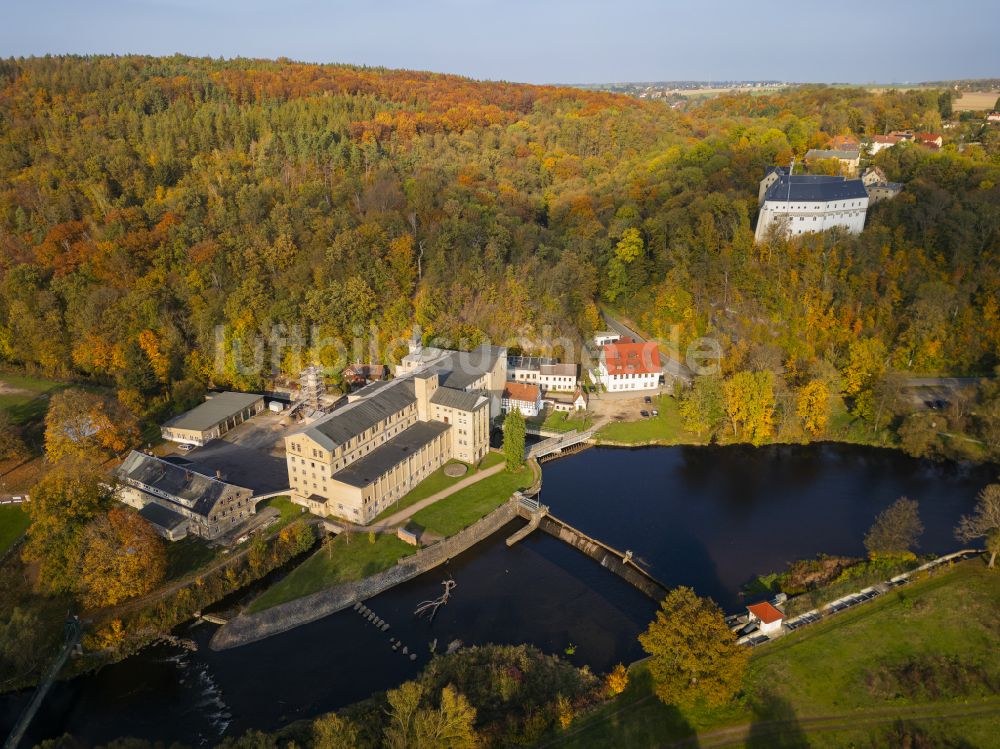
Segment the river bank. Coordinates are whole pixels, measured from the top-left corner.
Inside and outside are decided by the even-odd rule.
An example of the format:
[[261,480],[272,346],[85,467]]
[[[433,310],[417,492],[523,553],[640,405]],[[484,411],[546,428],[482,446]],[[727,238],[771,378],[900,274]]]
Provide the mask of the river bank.
[[[591,559],[548,535],[535,533],[509,549],[503,542],[522,525],[513,523],[436,568],[364,602],[393,628],[385,634],[349,609],[233,650],[215,651],[207,647],[216,627],[184,625],[174,633],[197,646],[191,651],[163,643],[87,676],[57,684],[38,719],[36,741],[66,731],[98,743],[126,734],[186,743],[217,739],[223,722],[226,735],[253,728],[267,729],[355,702],[413,676],[429,660],[432,643],[440,652],[450,643],[532,643],[547,653],[564,654],[571,663],[600,672],[642,656],[635,639],[656,611],[655,603]],[[863,556],[863,536],[875,515],[903,493],[918,501],[925,526],[920,552],[941,554],[957,548],[951,532],[960,515],[971,511],[977,491],[996,479],[995,467],[932,463],[909,458],[896,451],[829,444],[819,445],[642,448],[626,450],[598,447],[545,464],[541,499],[557,517],[616,548],[632,550],[637,560],[667,586],[686,585],[715,600],[729,613],[742,610],[741,589],[749,579],[821,553]],[[443,577],[459,583],[432,623],[412,617],[417,604],[440,595]],[[203,673],[232,718],[216,719],[201,706]],[[389,634],[409,645],[416,662],[390,649]],[[281,701],[266,699],[257,687],[264,680]],[[12,704],[0,697],[0,725]]]

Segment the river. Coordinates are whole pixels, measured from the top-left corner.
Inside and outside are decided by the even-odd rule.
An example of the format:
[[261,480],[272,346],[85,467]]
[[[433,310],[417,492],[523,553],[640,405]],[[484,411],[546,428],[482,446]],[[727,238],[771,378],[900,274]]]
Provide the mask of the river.
[[[159,643],[120,663],[54,687],[28,734],[29,742],[70,733],[94,744],[129,735],[199,745],[252,728],[269,729],[345,705],[411,677],[427,662],[434,639],[439,653],[454,639],[466,644],[530,642],[570,660],[600,670],[641,656],[635,638],[656,611],[654,603],[593,561],[540,531],[509,550],[503,540],[522,523],[516,522],[450,563],[366,602],[392,629],[383,634],[352,611],[342,612],[276,637],[220,654],[207,649],[213,625],[183,625],[176,635],[197,644],[197,650]],[[902,494],[919,501],[924,526],[921,551],[940,553],[958,548],[951,532],[959,516],[972,508],[977,491],[996,478],[996,467],[928,463],[893,451],[834,444],[804,446],[647,448],[634,450],[596,448],[545,464],[542,500],[557,517],[620,549],[632,549],[664,583],[690,585],[731,612],[740,608],[739,589],[754,575],[781,569],[787,562],[821,553],[862,555],[862,537],[877,513]],[[459,584],[432,624],[412,617],[418,602],[436,597],[448,575]],[[27,694],[0,696],[0,730],[10,727]],[[389,636],[397,637],[418,657],[415,661],[390,647]]]

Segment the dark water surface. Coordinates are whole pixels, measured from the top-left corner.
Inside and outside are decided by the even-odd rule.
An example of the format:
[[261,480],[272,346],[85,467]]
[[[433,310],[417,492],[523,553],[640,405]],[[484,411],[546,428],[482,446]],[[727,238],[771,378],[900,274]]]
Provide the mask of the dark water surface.
[[[521,525],[518,521],[451,562],[366,603],[393,627],[383,634],[350,610],[273,638],[219,654],[206,649],[214,626],[183,626],[176,634],[197,644],[197,652],[167,643],[153,646],[119,664],[54,687],[30,731],[29,742],[69,732],[95,744],[125,735],[198,744],[252,728],[267,729],[342,706],[411,677],[427,662],[434,639],[439,653],[456,638],[466,644],[530,642],[554,654],[576,645],[571,661],[600,670],[641,655],[634,637],[654,614],[655,604],[595,562],[540,532],[508,550],[503,540]],[[902,494],[918,500],[925,528],[921,550],[940,553],[958,548],[951,531],[959,515],[970,510],[977,492],[996,477],[996,468],[932,464],[891,451],[841,445],[808,446],[652,448],[633,450],[598,448],[545,464],[542,500],[556,516],[618,548],[633,550],[664,583],[689,585],[731,611],[740,608],[739,588],[754,575],[778,570],[788,562],[820,553],[862,554],[862,537],[875,515]],[[442,580],[450,575],[459,584],[432,624],[412,617],[416,604],[440,594]],[[0,731],[8,729],[28,695],[0,695]],[[418,657],[415,662],[390,647],[389,636],[397,637]]]

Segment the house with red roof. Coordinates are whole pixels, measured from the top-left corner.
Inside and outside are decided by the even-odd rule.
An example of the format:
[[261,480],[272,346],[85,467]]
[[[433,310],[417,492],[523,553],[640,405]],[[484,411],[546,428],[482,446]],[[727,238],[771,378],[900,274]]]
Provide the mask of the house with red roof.
[[538,385],[529,383],[509,381],[505,383],[501,401],[501,413],[508,413],[517,408],[523,416],[528,417],[536,416],[540,412],[542,402],[541,391]]
[[649,390],[658,388],[662,374],[659,348],[655,342],[645,342],[639,343],[624,338],[617,342],[607,344],[602,348],[597,369],[599,381],[609,392]]
[[774,634],[780,631],[782,627],[782,622],[785,617],[784,613],[769,602],[765,601],[753,605],[747,606],[749,622],[757,624],[761,634],[769,635]]
[[941,134],[933,133],[916,133],[913,138],[917,143],[933,150],[940,149],[943,145],[943,137]]

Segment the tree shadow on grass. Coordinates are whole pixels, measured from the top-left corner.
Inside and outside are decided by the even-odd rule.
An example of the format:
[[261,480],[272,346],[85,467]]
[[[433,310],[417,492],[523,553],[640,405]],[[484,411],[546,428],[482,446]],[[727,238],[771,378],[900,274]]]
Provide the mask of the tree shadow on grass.
[[556,741],[538,745],[542,747],[584,747],[596,749],[618,749],[622,747],[658,747],[665,746],[695,749],[699,746],[696,733],[683,713],[674,706],[665,704],[656,697],[651,677],[647,670],[641,670],[632,676],[626,689],[614,702],[591,719],[577,722]]
[[753,708],[754,718],[745,745],[749,749],[799,749],[810,746],[807,736],[801,727],[796,714],[789,701],[776,695],[768,693],[754,701]]

